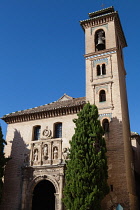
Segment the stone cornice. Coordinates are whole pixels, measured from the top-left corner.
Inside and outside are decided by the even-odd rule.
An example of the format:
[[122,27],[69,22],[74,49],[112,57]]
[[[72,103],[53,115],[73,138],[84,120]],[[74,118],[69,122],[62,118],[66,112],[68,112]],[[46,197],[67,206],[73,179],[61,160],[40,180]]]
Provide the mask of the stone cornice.
[[109,81],[98,83],[95,81],[94,83],[93,81],[91,85],[95,87],[96,86],[103,86],[104,85],[113,83],[113,81]]

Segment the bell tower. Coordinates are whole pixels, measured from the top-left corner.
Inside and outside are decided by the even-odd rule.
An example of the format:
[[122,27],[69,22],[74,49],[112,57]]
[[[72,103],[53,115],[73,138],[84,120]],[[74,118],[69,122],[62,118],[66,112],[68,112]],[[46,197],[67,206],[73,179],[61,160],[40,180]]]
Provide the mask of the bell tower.
[[118,13],[112,6],[89,14],[89,19],[79,21],[85,33],[85,56],[84,54],[86,65],[86,101],[97,105],[99,111],[99,115],[103,128],[105,131],[105,136],[107,148],[108,164],[108,173],[109,175],[108,182],[110,186],[110,192],[103,202],[104,209],[110,209],[120,204],[124,209],[129,210],[129,209],[133,210],[137,209],[137,198],[135,192],[135,186],[133,166],[133,162],[130,138],[130,133],[129,118],[127,98],[126,85],[125,79],[126,75],[123,56],[123,48],[127,46],[126,40],[123,31]]

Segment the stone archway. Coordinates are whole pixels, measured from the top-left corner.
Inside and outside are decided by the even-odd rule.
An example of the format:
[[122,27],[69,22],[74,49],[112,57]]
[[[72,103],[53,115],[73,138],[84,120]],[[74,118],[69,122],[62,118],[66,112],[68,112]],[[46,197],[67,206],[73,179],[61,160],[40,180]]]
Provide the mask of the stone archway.
[[41,180],[35,187],[33,191],[32,202],[32,210],[47,210],[45,209],[50,210],[55,210],[55,195],[56,191],[54,185],[48,180]]

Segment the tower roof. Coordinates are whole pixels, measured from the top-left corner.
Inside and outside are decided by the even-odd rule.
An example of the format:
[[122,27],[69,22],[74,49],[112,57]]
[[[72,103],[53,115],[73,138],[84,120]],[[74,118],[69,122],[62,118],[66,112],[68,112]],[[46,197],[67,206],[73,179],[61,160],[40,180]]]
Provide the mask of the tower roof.
[[90,13],[88,13],[89,17],[92,18],[99,16],[100,16],[114,12],[114,7],[113,6],[100,10]]

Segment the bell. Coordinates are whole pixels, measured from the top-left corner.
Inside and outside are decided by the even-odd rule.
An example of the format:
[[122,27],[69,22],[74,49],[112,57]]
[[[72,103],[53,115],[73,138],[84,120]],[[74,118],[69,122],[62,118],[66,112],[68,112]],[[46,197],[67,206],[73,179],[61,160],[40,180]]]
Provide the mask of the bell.
[[99,36],[97,46],[100,45],[102,45],[103,44],[104,46],[104,42],[101,36],[100,38]]
[[100,32],[98,35],[97,45],[96,46],[98,50],[102,50],[105,49],[105,45],[104,41],[105,39],[102,33]]

